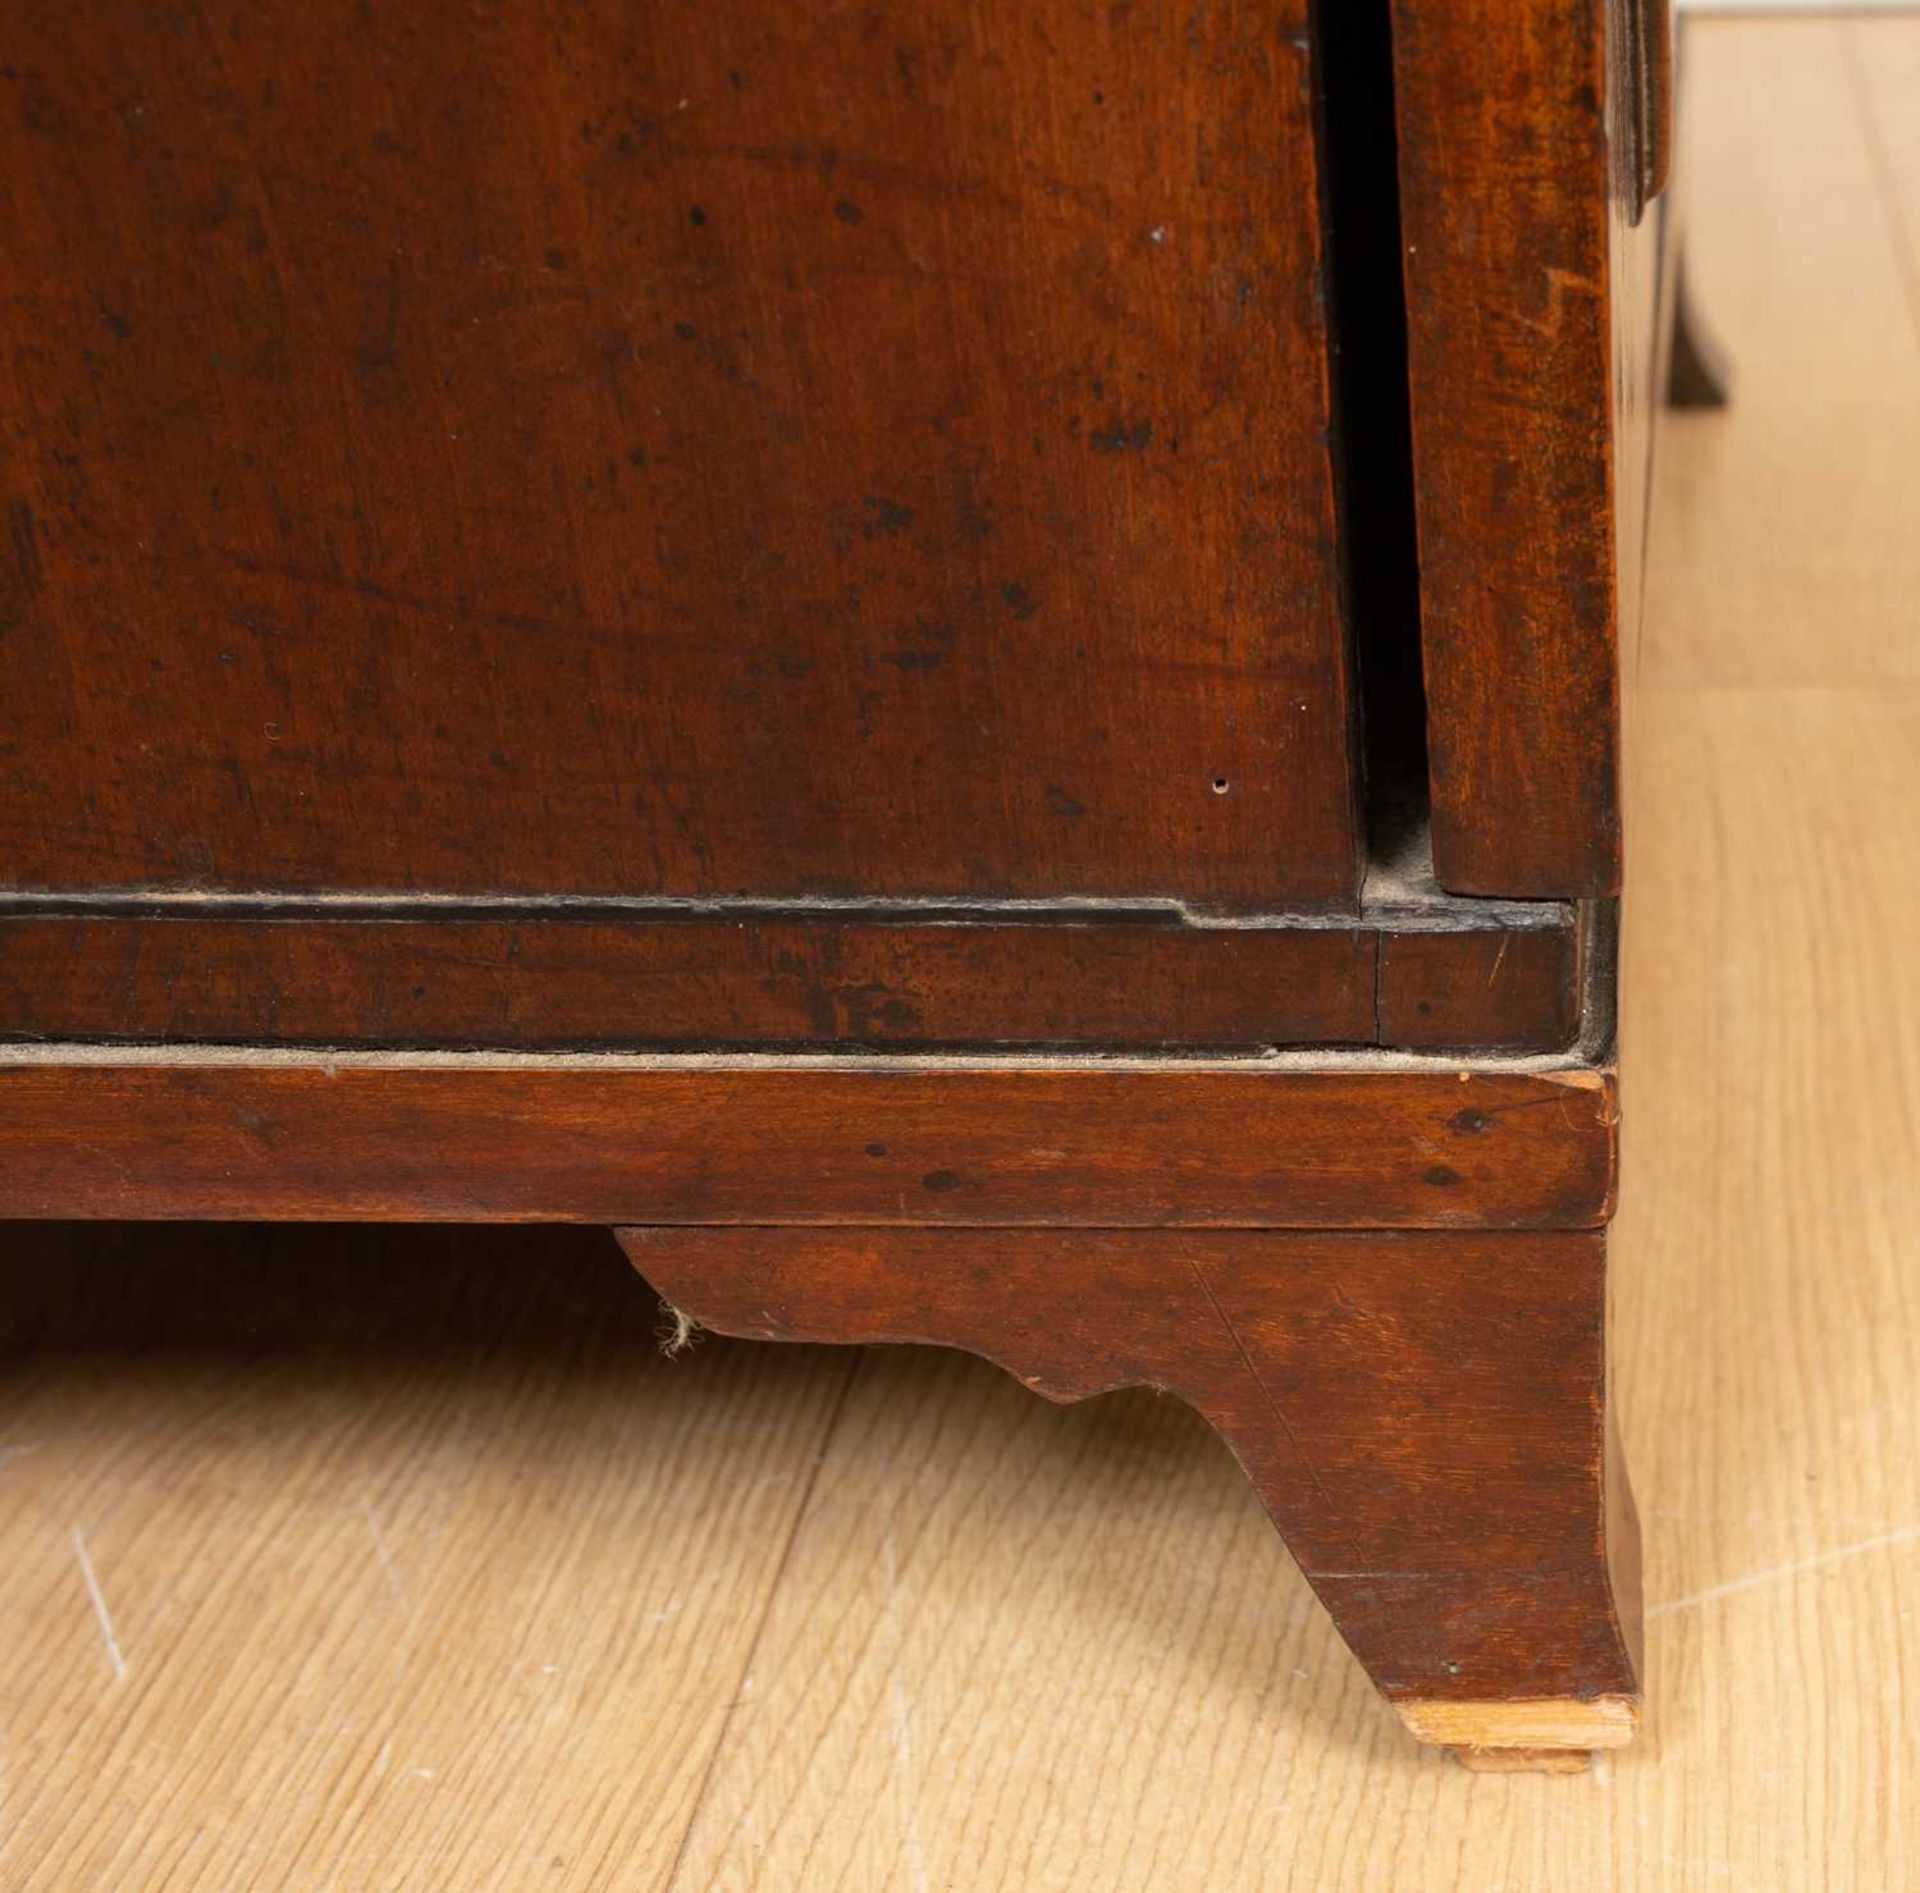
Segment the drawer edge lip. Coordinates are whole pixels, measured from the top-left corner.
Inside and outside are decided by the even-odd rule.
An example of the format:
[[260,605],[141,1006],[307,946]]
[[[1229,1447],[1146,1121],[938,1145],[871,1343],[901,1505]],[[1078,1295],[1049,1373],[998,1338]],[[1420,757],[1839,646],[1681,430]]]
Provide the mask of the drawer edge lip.
[[1186,918],[1111,909],[1079,919],[689,912],[428,914],[416,910],[275,913],[169,905],[155,912],[23,911],[0,904],[0,1042],[522,1052],[869,1052],[962,1055],[988,1051],[1262,1053],[1283,1046],[1563,1052],[1580,1033],[1582,947],[1580,917],[1562,905],[1526,915],[1527,925],[1437,924],[1437,914],[1416,908],[1341,920],[1276,915],[1252,924],[1194,924]]

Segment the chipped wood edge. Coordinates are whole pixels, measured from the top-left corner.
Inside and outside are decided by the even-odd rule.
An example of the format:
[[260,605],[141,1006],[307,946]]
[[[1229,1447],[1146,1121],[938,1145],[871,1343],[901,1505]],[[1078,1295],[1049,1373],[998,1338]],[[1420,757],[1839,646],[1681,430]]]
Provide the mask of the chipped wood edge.
[[[1632,1740],[1638,1723],[1638,1705],[1630,1696],[1608,1695],[1585,1700],[1571,1697],[1467,1700],[1398,1698],[1393,1705],[1410,1733],[1422,1743],[1484,1753],[1500,1751],[1586,1751],[1624,1746]],[[1512,1764],[1474,1761],[1469,1765],[1495,1767]]]

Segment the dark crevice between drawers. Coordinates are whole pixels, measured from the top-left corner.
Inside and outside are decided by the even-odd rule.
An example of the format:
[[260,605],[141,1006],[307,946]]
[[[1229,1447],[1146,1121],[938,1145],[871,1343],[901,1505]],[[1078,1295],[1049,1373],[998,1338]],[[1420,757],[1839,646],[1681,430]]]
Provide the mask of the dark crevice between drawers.
[[1333,449],[1345,601],[1358,690],[1363,804],[1369,856],[1376,863],[1398,859],[1428,822],[1429,802],[1404,284],[1393,85],[1390,0],[1311,0],[1333,422]]

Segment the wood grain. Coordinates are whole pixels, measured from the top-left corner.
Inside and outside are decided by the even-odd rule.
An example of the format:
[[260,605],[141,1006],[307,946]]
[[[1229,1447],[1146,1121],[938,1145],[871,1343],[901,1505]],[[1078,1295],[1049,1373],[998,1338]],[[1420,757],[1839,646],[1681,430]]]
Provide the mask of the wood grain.
[[1347,668],[1336,581],[1306,0],[1193,11],[1170,0],[1091,10],[958,0],[860,6],[540,0],[370,8],[350,0],[39,0],[11,8],[0,120],[0,515],[0,699],[0,882],[10,885],[702,894],[1170,894],[1248,904],[1350,899],[1359,873]]
[[0,1037],[36,1040],[550,1050],[739,1047],[891,1048],[1050,1047],[1259,1049],[1282,1045],[1490,1046],[1540,1052],[1566,1048],[1579,1031],[1579,958],[1571,909],[1552,906],[1539,927],[1406,927],[1400,924],[1191,926],[1169,917],[1092,913],[1080,920],[954,918],[949,924],[824,916],[592,920],[538,907],[512,920],[381,918],[0,917]]
[[1569,1007],[1543,1018],[1542,999],[1558,990],[1579,991],[1582,974],[1578,938],[1516,930],[1441,933],[1411,930],[1384,934],[1380,940],[1376,1033],[1379,1043],[1415,1049],[1463,1047],[1531,1049],[1546,1032],[1566,1031]]
[[[780,1349],[711,1339],[662,1364],[628,1268],[595,1232],[13,1228],[0,1243],[0,1608],[8,1796],[0,1879],[29,1893],[390,1883],[515,1888],[1059,1887],[1069,1893],[1719,1892],[1804,1886],[1875,1893],[1906,1884],[1913,1855],[1920,1530],[1920,1018],[1909,992],[1920,949],[1920,721],[1900,507],[1920,476],[1903,390],[1920,364],[1906,321],[1889,204],[1920,180],[1906,155],[1880,191],[1841,44],[1859,46],[1869,95],[1900,102],[1916,24],[1769,18],[1690,26],[1678,176],[1692,193],[1696,287],[1743,369],[1735,408],[1669,422],[1660,448],[1646,690],[1629,751],[1634,872],[1626,935],[1627,1194],[1612,1236],[1618,1402],[1648,1534],[1650,1714],[1634,1745],[1573,1780],[1471,1775],[1419,1749],[1387,1718],[1216,1436],[1181,1403],[1138,1391],[1056,1409],[983,1362],[927,1349]],[[116,1680],[74,1551],[79,1528],[127,1669]],[[367,1498],[414,1614],[409,1629],[361,1509]]]
[[1589,1750],[1626,1746],[1638,1726],[1634,1704],[1617,1698],[1545,1697],[1497,1702],[1431,1700],[1409,1701],[1399,1705],[1402,1719],[1419,1738],[1430,1743],[1472,1750],[1471,1766],[1519,1751],[1515,1767],[1529,1765],[1536,1756],[1574,1750],[1584,1763]]
[[[1646,625],[1645,666],[1648,683],[1844,686],[1920,677],[1920,536],[1913,532],[1911,441],[1920,429],[1920,358],[1915,355],[1917,164],[1910,121],[1914,54],[1896,22],[1827,24],[1777,19],[1746,33],[1698,23],[1688,28],[1681,63],[1706,68],[1699,83],[1683,71],[1685,138],[1728,159],[1695,167],[1687,192],[1689,290],[1732,361],[1736,399],[1718,416],[1678,416],[1662,429],[1657,559],[1664,603]],[[1783,123],[1810,128],[1791,142],[1768,135]],[[1741,632],[1704,635],[1698,629],[1736,622]]]
[[347,1220],[1160,1225],[1278,1227],[1589,1228],[1611,1214],[1618,1111],[1611,1076],[1580,1067],[1544,1072],[1301,1069],[1260,1063],[796,1064],[661,1060],[650,1063],[253,1059],[233,1054],[39,1062],[20,1052],[0,1061],[0,1216],[341,1218]]
[[1563,897],[1612,893],[1620,884],[1613,481],[1615,366],[1641,344],[1610,321],[1610,258],[1620,190],[1604,125],[1611,87],[1627,91],[1627,60],[1610,55],[1607,0],[1478,0],[1446,5],[1394,0],[1393,39],[1434,853],[1439,880],[1459,892]]
[[1142,1384],[1180,1394],[1226,1438],[1298,1563],[1371,1678],[1423,1740],[1474,1746],[1590,1748],[1627,1739],[1637,1701],[1639,1543],[1630,1500],[1609,1479],[1604,1406],[1604,1235],[1494,1235],[627,1229],[618,1233],[635,1265],[680,1314],[727,1334],[773,1340],[933,1342],[987,1355],[1035,1390],[1062,1401]]
[[[660,1874],[685,1832],[853,1369],[848,1356],[711,1349],[672,1367],[658,1353],[658,1313],[603,1232],[44,1228],[0,1250],[0,1351],[14,1368],[0,1394],[0,1602],[12,1627],[2,1677],[9,1718],[0,1879],[20,1893],[187,1888],[598,1885],[638,1864]],[[146,1467],[125,1484],[94,1453],[108,1437],[133,1446]],[[78,1432],[54,1417],[71,1403],[91,1416]],[[713,1478],[715,1452],[741,1477]]]

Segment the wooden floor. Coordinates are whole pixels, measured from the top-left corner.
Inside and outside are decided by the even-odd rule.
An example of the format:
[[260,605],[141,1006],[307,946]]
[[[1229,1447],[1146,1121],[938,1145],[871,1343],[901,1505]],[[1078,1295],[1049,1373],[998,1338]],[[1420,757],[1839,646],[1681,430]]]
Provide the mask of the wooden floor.
[[1178,1405],[1136,1394],[1057,1411],[970,1359],[705,1344],[663,1360],[653,1306],[599,1232],[6,1230],[0,1314],[0,1886],[9,1889],[792,1888],[1831,1889],[1920,1885],[1920,411],[1920,19],[1698,26],[1689,46],[1694,281],[1739,364],[1738,406],[1674,422],[1664,445],[1635,762],[1627,1024],[1629,1163],[1617,1253],[1619,1396],[1647,1533],[1651,1710],[1644,1740],[1580,1778],[1476,1776],[1414,1748],[1370,1695],[1219,1444]]

